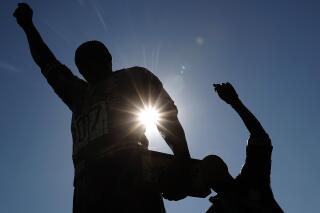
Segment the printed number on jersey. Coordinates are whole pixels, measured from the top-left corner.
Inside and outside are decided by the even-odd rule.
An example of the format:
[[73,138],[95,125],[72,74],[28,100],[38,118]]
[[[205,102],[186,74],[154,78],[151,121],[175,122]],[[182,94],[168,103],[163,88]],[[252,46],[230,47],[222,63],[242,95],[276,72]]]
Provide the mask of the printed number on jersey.
[[74,141],[74,143],[83,143],[87,144],[88,142],[93,140],[103,135],[108,134],[108,126],[107,117],[108,119],[107,112],[107,107],[105,102],[101,102],[91,107],[91,109],[85,114],[76,119],[72,124],[72,133]]

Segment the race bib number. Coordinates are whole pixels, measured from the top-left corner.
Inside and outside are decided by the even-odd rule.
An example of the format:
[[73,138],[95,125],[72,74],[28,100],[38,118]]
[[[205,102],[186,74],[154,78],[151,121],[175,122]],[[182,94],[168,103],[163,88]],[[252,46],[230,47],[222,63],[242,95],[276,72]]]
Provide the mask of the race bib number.
[[107,106],[106,102],[101,102],[91,107],[89,111],[83,115],[82,115],[72,122],[72,133],[73,139],[75,144],[86,144],[91,141],[106,134],[108,134],[108,117]]

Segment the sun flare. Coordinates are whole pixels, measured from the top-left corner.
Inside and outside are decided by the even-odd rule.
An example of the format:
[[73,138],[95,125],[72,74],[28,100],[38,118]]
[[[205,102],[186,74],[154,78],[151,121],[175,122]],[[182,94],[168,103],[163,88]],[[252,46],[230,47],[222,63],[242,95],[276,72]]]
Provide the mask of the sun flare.
[[143,126],[144,125],[146,128],[146,132],[149,132],[154,130],[155,128],[156,130],[156,125],[158,122],[160,118],[160,116],[159,111],[152,107],[147,107],[139,113],[139,120]]

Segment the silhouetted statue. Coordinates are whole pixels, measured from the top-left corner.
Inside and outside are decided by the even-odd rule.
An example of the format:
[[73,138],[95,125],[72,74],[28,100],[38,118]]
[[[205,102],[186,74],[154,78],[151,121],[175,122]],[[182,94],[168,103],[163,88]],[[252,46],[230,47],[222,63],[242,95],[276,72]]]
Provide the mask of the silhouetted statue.
[[[215,90],[221,99],[231,106],[240,116],[248,130],[250,134],[246,150],[246,160],[239,175],[234,180],[228,172],[227,165],[222,162],[217,166],[217,156],[210,156],[204,159],[205,167],[206,169],[213,168],[206,171],[207,180],[210,186],[217,192],[216,196],[211,198],[210,201],[214,204],[206,213],[283,213],[280,207],[275,200],[270,185],[271,160],[272,146],[270,138],[258,120],[246,107],[241,101],[232,85],[229,83],[225,83],[221,84],[214,84]],[[218,170],[219,170],[222,175],[211,174]],[[212,184],[210,184],[210,179],[212,180]],[[219,179],[215,178],[217,177],[222,177]]]
[[147,151],[143,156],[143,177],[148,179],[146,182],[151,184],[160,191],[178,191],[182,189],[175,186],[174,179],[185,180],[184,190],[189,196],[200,197],[204,198],[210,194],[210,188],[218,194],[209,200],[213,203],[207,213],[284,213],[275,200],[271,189],[270,182],[271,160],[272,146],[270,138],[254,115],[249,111],[241,101],[231,83],[224,83],[222,84],[214,84],[215,89],[221,99],[233,107],[242,119],[250,134],[246,150],[247,154],[245,163],[242,168],[240,174],[234,179],[228,171],[228,167],[221,158],[215,155],[206,156],[203,160],[189,159],[186,163],[185,168],[188,176],[180,177],[175,174],[174,157],[167,154]]
[[[179,163],[191,158],[189,153],[184,132],[177,117],[177,109],[172,100],[163,87],[159,79],[144,67],[134,67],[112,72],[112,57],[105,45],[98,41],[90,41],[83,43],[75,52],[75,62],[84,80],[78,78],[64,65],[59,62],[42,39],[32,20],[33,11],[26,3],[19,3],[14,13],[18,24],[22,27],[27,37],[32,57],[55,92],[69,108],[72,112],[73,160],[75,169],[73,213],[99,212],[164,212],[163,200],[159,192],[145,186],[141,181],[140,150],[148,148],[148,143],[144,133],[146,128],[138,122],[137,113],[146,106],[154,105],[160,110],[161,120],[157,126],[161,134],[174,153],[175,158]],[[173,200],[183,199],[186,195],[182,190],[164,192],[164,197]]]

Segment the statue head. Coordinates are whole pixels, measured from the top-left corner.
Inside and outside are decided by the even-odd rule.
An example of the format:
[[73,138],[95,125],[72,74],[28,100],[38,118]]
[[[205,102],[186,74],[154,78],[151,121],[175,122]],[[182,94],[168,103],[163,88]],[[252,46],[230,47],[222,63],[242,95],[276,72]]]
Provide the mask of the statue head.
[[82,76],[90,83],[95,83],[111,74],[112,72],[112,57],[107,48],[102,42],[93,40],[95,41],[88,41],[80,45],[77,49],[75,53],[75,62],[78,69]]

